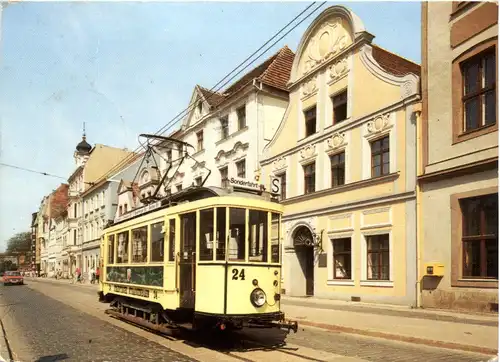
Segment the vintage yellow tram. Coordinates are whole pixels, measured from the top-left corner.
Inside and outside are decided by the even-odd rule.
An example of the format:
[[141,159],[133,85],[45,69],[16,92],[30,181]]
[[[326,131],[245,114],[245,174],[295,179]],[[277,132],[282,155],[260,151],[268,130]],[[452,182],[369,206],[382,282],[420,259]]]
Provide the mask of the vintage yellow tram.
[[98,293],[101,301],[111,303],[107,313],[153,329],[160,330],[180,327],[197,329],[214,327],[220,330],[231,330],[247,326],[268,328],[275,327],[297,331],[297,322],[287,321],[280,309],[281,271],[280,239],[282,207],[268,192],[251,193],[237,189],[238,180],[229,180],[235,187],[222,188],[193,186],[150,204],[132,212],[129,219],[124,218],[104,230],[101,245],[102,276]]

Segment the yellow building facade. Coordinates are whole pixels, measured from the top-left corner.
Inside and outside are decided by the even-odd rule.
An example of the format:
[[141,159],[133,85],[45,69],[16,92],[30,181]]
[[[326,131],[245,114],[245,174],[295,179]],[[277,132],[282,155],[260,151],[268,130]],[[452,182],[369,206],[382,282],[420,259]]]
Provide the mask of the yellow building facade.
[[289,82],[290,102],[276,134],[265,148],[262,172],[264,177],[275,177],[281,179],[281,202],[284,206],[283,227],[283,276],[284,294],[294,296],[314,295],[322,298],[413,305],[416,300],[417,261],[416,228],[416,113],[420,109],[419,86],[420,66],[372,44],[374,36],[366,31],[361,19],[344,6],[331,6],[318,16],[304,34],[297,50]]

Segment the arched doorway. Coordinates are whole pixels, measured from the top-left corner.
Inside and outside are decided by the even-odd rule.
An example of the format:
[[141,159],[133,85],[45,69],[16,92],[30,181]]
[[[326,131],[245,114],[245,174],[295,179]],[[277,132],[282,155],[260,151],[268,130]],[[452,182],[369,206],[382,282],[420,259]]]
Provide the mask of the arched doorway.
[[314,296],[314,242],[313,235],[309,228],[305,226],[301,226],[294,232],[293,239],[293,245],[300,265],[305,279],[305,295],[310,296]]

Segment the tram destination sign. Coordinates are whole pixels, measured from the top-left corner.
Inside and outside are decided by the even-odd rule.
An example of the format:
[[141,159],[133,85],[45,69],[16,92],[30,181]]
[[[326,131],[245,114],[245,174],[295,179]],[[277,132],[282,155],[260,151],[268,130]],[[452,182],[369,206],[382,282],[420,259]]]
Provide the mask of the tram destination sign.
[[115,223],[130,219],[141,215],[160,208],[161,206],[161,201],[157,201],[157,202],[152,203],[137,209],[131,211],[121,216],[115,217],[114,223],[115,221]]
[[[266,191],[265,185],[259,182],[236,177],[229,177],[228,180],[229,184],[235,188],[245,189],[248,190],[260,192]],[[273,194],[280,194],[280,179],[273,176],[270,180],[270,185],[269,192]]]

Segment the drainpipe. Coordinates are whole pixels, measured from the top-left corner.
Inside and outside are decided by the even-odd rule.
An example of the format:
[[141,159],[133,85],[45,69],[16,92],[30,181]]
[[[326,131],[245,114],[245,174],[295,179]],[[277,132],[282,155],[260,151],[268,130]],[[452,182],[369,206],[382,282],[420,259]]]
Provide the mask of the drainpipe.
[[[263,90],[262,82],[260,81],[259,80],[259,85],[257,85],[257,79],[253,79],[252,85],[256,88],[255,98],[256,102],[256,113],[257,135],[256,148],[257,150],[256,169],[259,170],[259,175],[261,176],[262,172],[260,172],[260,160],[261,156],[260,141],[260,136],[259,109],[259,101],[258,97],[259,93]],[[262,177],[259,177],[259,182],[262,182]]]
[[[416,183],[416,248],[416,295],[416,299],[415,304],[417,309],[422,307],[421,294],[421,246],[423,239],[423,231],[422,208],[421,202],[422,198],[421,191],[421,186],[419,181],[417,178]],[[417,134],[416,145],[417,177],[423,173],[422,166],[422,154],[421,149],[422,145],[421,124],[421,108],[414,110],[414,112],[416,119],[416,136]]]

